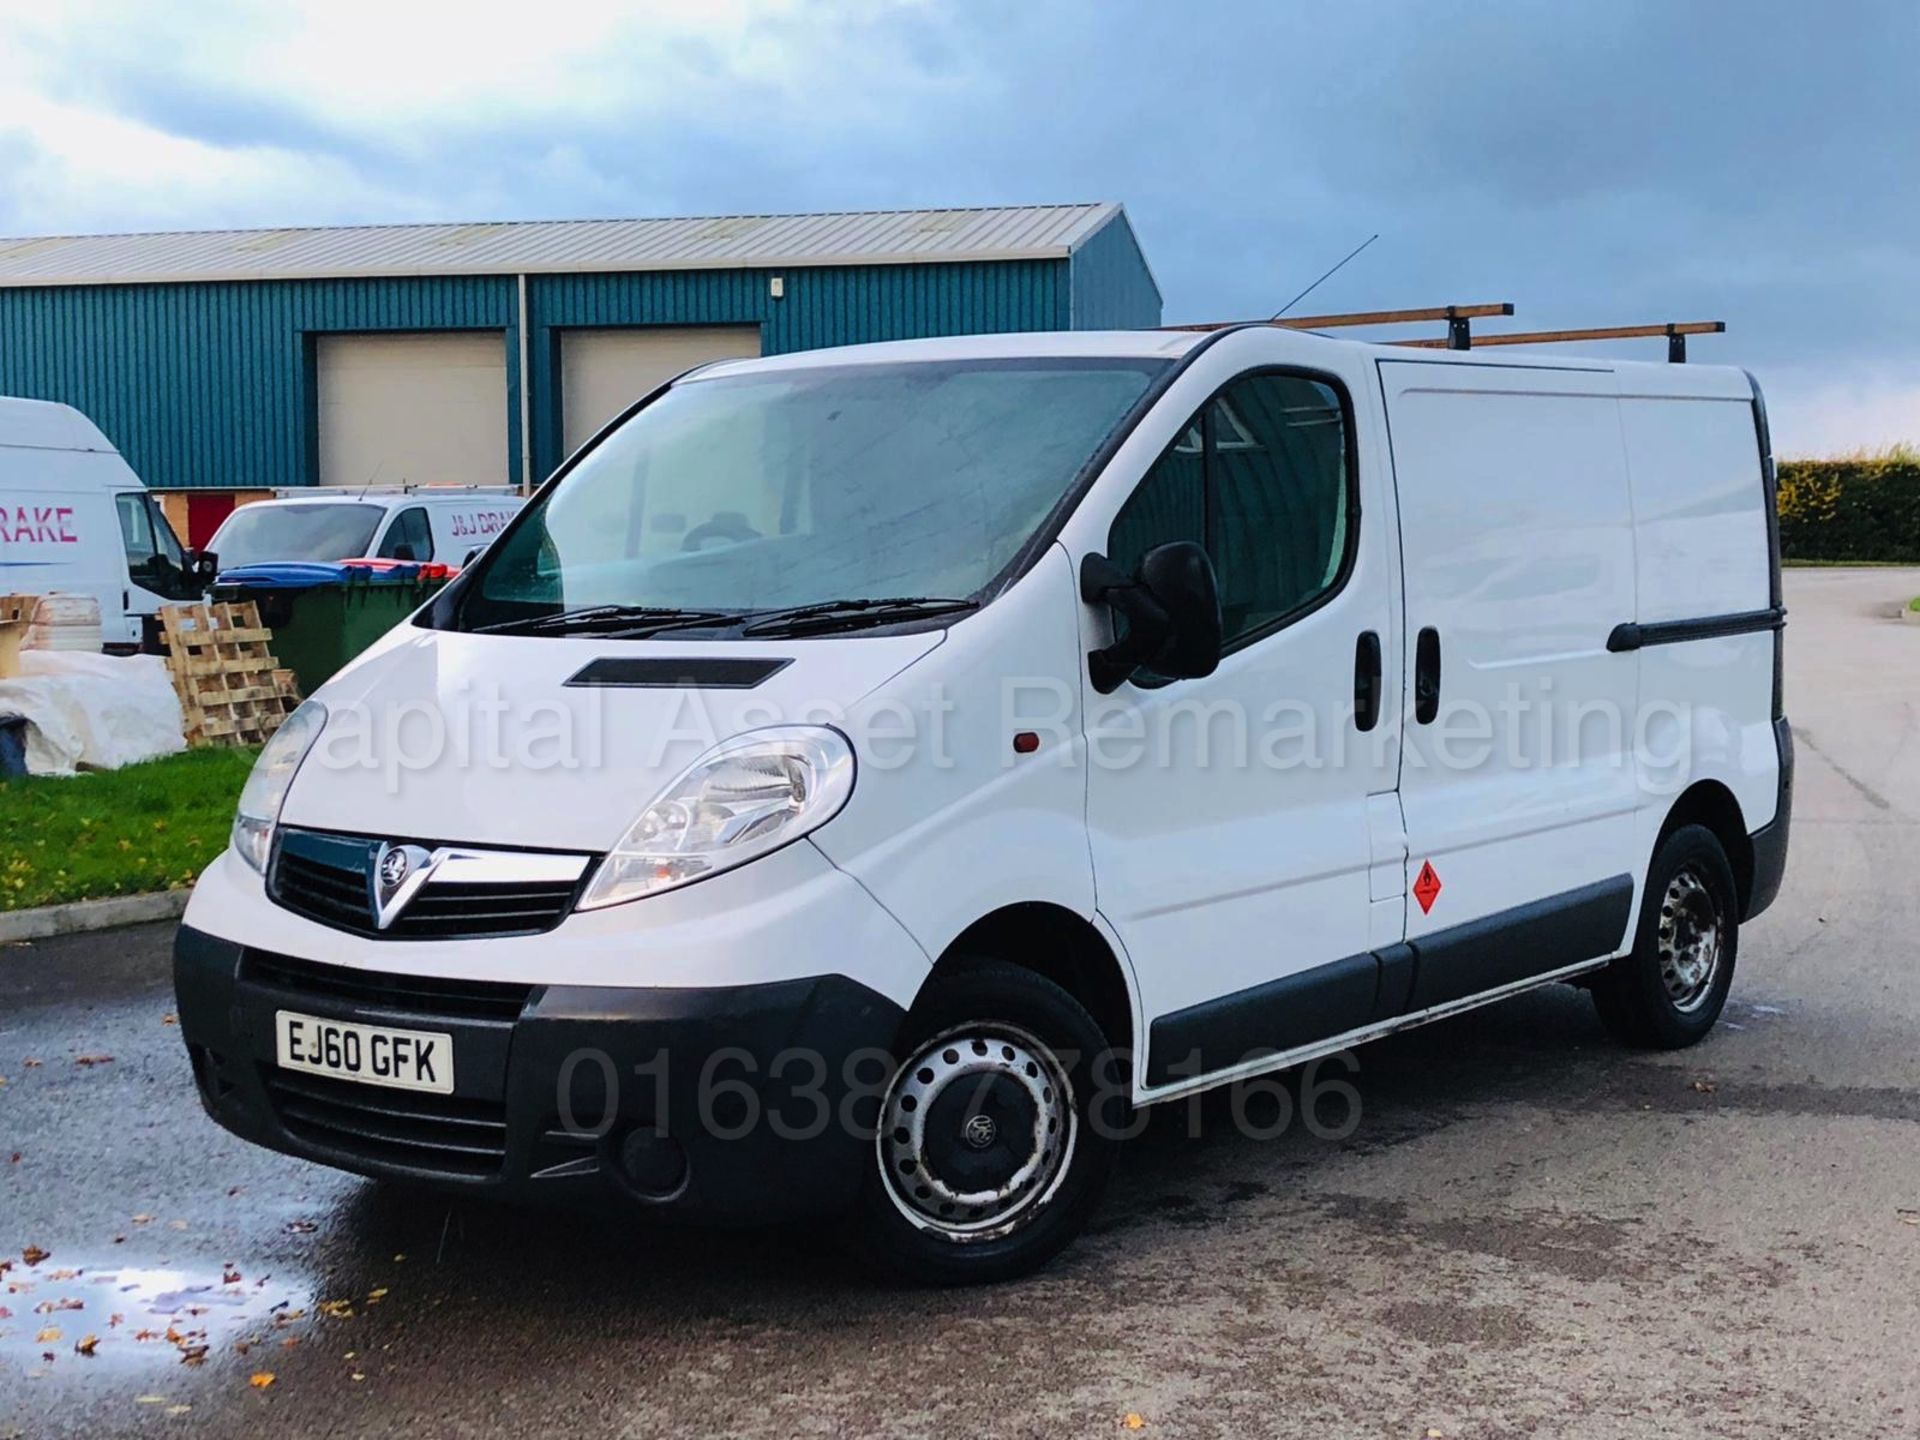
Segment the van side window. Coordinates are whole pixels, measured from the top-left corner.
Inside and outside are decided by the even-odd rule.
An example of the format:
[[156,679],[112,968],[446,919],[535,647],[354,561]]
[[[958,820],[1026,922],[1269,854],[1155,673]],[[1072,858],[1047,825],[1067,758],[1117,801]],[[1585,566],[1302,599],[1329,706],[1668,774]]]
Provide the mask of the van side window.
[[399,553],[403,547],[407,553],[404,558],[419,562],[432,560],[434,547],[429,519],[424,508],[416,506],[399,513],[391,523],[381,543],[379,558],[400,558]]
[[114,497],[131,582],[165,599],[199,599],[202,589],[187,572],[184,553],[155,497],[146,493],[124,493]]
[[1116,516],[1109,535],[1108,556],[1130,572],[1153,547],[1176,540],[1197,540],[1206,547],[1217,569],[1226,644],[1260,634],[1320,598],[1336,585],[1346,564],[1351,524],[1347,428],[1340,395],[1331,386],[1305,376],[1271,373],[1246,377],[1229,385],[1200,411],[1155,464]]

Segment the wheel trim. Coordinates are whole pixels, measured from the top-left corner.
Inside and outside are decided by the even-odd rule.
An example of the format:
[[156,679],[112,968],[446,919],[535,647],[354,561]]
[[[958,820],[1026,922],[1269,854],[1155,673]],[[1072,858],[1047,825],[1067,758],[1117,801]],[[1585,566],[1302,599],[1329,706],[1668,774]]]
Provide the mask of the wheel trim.
[[1708,1000],[1720,975],[1725,952],[1725,923],[1711,890],[1695,869],[1688,867],[1673,875],[1662,898],[1657,939],[1657,956],[1661,981],[1674,1008],[1684,1014],[1699,1010]]
[[[1070,1078],[1050,1048],[1025,1030],[997,1022],[974,1022],[954,1028],[922,1044],[895,1074],[884,1097],[875,1155],[891,1203],[917,1228],[960,1245],[1001,1238],[1033,1221],[1053,1197],[1069,1170],[1077,1141],[1078,1119]],[[956,1085],[985,1091],[992,1084],[1009,1080],[1021,1087],[1033,1105],[1031,1133],[1016,1138],[1024,1153],[1006,1180],[989,1189],[959,1189],[942,1175],[938,1160],[943,1144],[968,1142],[962,1137],[929,1136],[928,1122],[938,1100]]]

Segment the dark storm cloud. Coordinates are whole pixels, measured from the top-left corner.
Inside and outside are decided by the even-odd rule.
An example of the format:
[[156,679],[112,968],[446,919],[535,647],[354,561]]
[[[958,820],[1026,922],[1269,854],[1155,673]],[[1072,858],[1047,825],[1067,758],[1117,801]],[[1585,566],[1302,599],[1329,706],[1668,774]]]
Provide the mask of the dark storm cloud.
[[[527,102],[510,117],[452,109],[393,136],[327,119],[314,97],[258,93],[241,74],[228,86],[181,83],[145,46],[95,48],[76,72],[104,105],[165,130],[220,145],[270,144],[341,161],[383,193],[419,196],[421,217],[695,213],[1118,198],[1126,202],[1175,320],[1265,314],[1372,231],[1382,240],[1313,297],[1308,310],[1512,299],[1527,326],[1724,317],[1733,331],[1695,353],[1754,366],[1805,389],[1827,368],[1920,387],[1920,189],[1912,183],[1920,121],[1920,7],[1910,3],[1415,3],[1025,4],[990,2],[832,16],[817,8],[758,22],[760,50],[795,59],[790,69],[743,66],[717,41],[616,36],[598,63],[636,77],[630,91],[584,117],[542,120],[542,91],[564,96],[569,75],[529,75]],[[365,219],[321,195],[287,223]]]

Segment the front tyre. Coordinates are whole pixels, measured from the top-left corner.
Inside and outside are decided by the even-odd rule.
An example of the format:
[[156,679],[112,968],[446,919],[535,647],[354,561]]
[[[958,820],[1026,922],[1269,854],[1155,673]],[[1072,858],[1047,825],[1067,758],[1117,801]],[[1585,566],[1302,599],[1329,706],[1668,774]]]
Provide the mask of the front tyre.
[[958,971],[935,982],[910,1012],[897,1053],[901,1063],[884,1096],[860,1202],[850,1221],[848,1238],[858,1253],[915,1282],[940,1284],[987,1283],[1030,1273],[1066,1246],[1084,1228],[1110,1171],[1125,1111],[1127,1071],[1096,1022],[1075,997],[1045,978],[1019,967],[989,963]]
[[1738,936],[1738,891],[1726,853],[1712,830],[1687,824],[1668,836],[1656,850],[1648,875],[1634,949],[1598,975],[1591,992],[1604,1024],[1622,1042],[1644,1048],[1673,1049],[1695,1044],[1713,1028],[1724,1006],[1734,973]]

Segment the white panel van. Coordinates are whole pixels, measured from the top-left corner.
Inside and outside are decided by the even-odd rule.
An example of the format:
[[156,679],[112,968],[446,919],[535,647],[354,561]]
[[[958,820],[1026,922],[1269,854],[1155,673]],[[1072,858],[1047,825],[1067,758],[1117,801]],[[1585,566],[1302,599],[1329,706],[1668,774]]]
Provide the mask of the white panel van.
[[648,398],[569,461],[477,564],[297,710],[259,760],[225,852],[194,891],[176,947],[180,1023],[209,1113],[249,1140],[357,1172],[436,1181],[477,1194],[724,1222],[834,1212],[857,1248],[923,1279],[991,1280],[1039,1265],[1083,1227],[1138,1109],[1249,1080],[1551,982],[1583,985],[1623,1043],[1683,1047],[1712,1029],[1733,980],[1740,929],[1774,900],[1786,861],[1792,757],[1780,686],[1781,607],[1769,442],[1758,388],[1737,369],[1407,352],[1251,325],[1220,332],[1039,335],[930,340],[708,365]]
[[59,403],[0,396],[0,593],[45,594],[56,592],[92,596],[99,601],[104,641],[110,650],[130,651],[142,645],[145,620],[165,604],[203,597],[208,569],[183,549],[155,498],[102,432],[78,410]]
[[335,561],[370,557],[460,565],[500,533],[524,503],[523,497],[509,490],[451,486],[352,491],[314,490],[239,506],[225,519],[207,547],[222,571],[267,562]]

